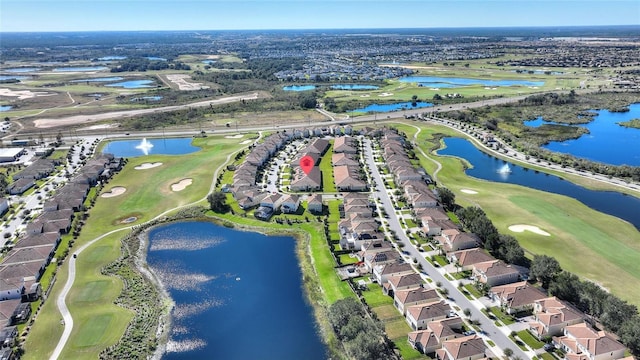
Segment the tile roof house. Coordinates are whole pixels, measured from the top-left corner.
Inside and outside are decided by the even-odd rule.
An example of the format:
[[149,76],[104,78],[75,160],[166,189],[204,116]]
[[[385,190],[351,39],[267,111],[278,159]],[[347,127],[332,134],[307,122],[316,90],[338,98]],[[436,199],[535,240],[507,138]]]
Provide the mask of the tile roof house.
[[408,307],[406,313],[406,320],[414,331],[426,329],[428,323],[436,320],[445,319],[451,310],[451,307],[443,300],[441,301],[435,302],[411,306]]
[[536,301],[547,298],[546,293],[524,281],[520,282],[492,287],[489,291],[489,295],[494,301],[498,301],[501,307],[509,314],[515,314],[521,312],[532,310]]
[[611,334],[604,331],[596,331],[584,322],[578,324],[566,326],[564,330],[564,336],[560,337],[556,337],[552,340],[565,351],[565,360],[613,360],[623,358],[626,350],[625,346],[615,339]]
[[265,207],[271,208],[272,210],[277,211],[281,208],[282,200],[284,200],[282,195],[277,193],[273,193],[275,194],[269,194],[260,201],[260,206]]
[[368,271],[372,271],[373,268],[378,265],[383,265],[390,264],[396,262],[401,258],[398,252],[394,250],[387,250],[389,251],[377,252],[370,255],[366,255],[364,261]]
[[415,271],[410,264],[402,262],[403,263],[393,262],[395,263],[377,265],[373,269],[373,274],[375,278],[380,285],[387,283],[389,278],[393,276],[400,276],[415,273]]
[[453,317],[427,323],[427,329],[410,332],[408,335],[408,341],[410,345],[419,351],[425,354],[430,354],[441,348],[443,342],[457,338],[462,337],[462,328],[463,322],[460,317]]
[[337,166],[333,168],[334,174],[334,179],[336,187],[338,191],[363,191],[367,189],[367,185],[364,181],[360,180],[360,168],[355,166]]
[[460,231],[456,229],[449,229],[442,231],[441,236],[436,236],[435,238],[440,244],[446,252],[468,249],[473,248],[478,246],[480,242],[476,236],[472,234]]
[[318,191],[322,189],[322,173],[318,167],[313,167],[309,174],[304,175],[300,174],[291,182],[290,187],[291,191],[301,192],[314,191]]
[[7,189],[7,192],[12,195],[21,195],[32,187],[35,186],[35,180],[32,178],[20,178],[14,182],[9,185]]
[[583,322],[585,315],[567,302],[560,300],[555,297],[548,297],[535,302],[533,308],[534,316],[534,320],[528,323],[529,329],[539,340],[546,336],[556,336],[562,334],[566,326],[573,325]]
[[436,358],[439,360],[474,360],[486,358],[485,354],[487,349],[482,339],[476,335],[472,335],[465,337],[453,339],[444,342],[442,348],[436,351]]
[[313,194],[307,198],[307,207],[309,211],[315,214],[322,214],[323,212],[322,194]]
[[335,137],[333,152],[338,153],[357,154],[357,143],[354,138],[347,136]]
[[496,260],[493,256],[489,255],[484,249],[478,248],[472,248],[453,252],[449,252],[447,256],[449,261],[454,264],[458,264],[463,271],[472,270],[474,264],[476,264],[489,261]]
[[360,165],[359,161],[356,160],[351,157],[347,154],[343,153],[336,153],[332,154],[332,165],[335,166],[344,166],[342,165],[351,166],[358,166]]
[[383,286],[383,291],[388,295],[393,297],[397,291],[409,289],[418,287],[424,284],[422,277],[418,274],[414,272],[414,273],[406,275],[394,276],[390,276],[387,282]]
[[301,202],[301,200],[300,196],[291,194],[284,195],[284,196],[282,200],[281,211],[284,213],[288,214],[295,213],[297,212]]
[[426,288],[422,286],[421,287],[406,289],[395,291],[394,296],[394,305],[402,314],[404,317],[406,314],[406,308],[410,306],[434,302],[440,300],[440,297],[435,289]]
[[518,270],[510,265],[507,264],[500,260],[493,260],[476,264],[473,265],[473,276],[476,281],[486,284],[490,287],[516,282],[519,278],[520,275]]

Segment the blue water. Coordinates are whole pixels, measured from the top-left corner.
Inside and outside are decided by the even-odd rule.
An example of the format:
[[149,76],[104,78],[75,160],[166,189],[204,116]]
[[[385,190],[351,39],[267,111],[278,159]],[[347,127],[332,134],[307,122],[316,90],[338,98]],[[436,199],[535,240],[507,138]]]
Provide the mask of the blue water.
[[8,111],[12,109],[12,106],[6,105],[8,106],[2,105],[0,105],[0,112],[3,112]]
[[27,76],[10,76],[0,75],[0,81],[13,80],[24,80],[30,78]]
[[398,79],[402,82],[417,83],[422,86],[435,87],[441,88],[448,87],[452,88],[472,85],[495,86],[543,86],[545,82],[541,81],[507,80],[472,79],[470,78],[440,77],[418,76],[410,76]]
[[70,82],[106,82],[119,81],[125,79],[122,77],[102,77],[100,78],[91,78],[83,79],[73,80]]
[[399,102],[401,103],[385,104],[371,104],[363,108],[352,110],[352,112],[361,112],[365,113],[372,112],[382,112],[380,113],[409,109],[415,109],[429,107],[433,106],[433,103],[423,102],[416,102],[415,106],[410,102]]
[[3,71],[11,73],[20,73],[33,72],[41,70],[41,68],[12,68],[10,69],[5,69],[1,71]]
[[[191,145],[192,139],[190,138],[168,138],[166,139],[147,139],[147,141],[153,145],[148,152],[148,154],[177,155],[182,155],[192,153],[201,149]],[[145,155],[142,149],[135,148],[142,143],[142,139],[135,139],[131,140],[109,141],[103,150],[104,153],[111,153],[115,156],[129,158],[143,156]]]
[[123,60],[127,58],[127,56],[104,56],[106,57],[101,57],[97,59],[100,61],[106,61],[119,60]]
[[214,60],[203,60],[202,63],[209,65],[216,63],[216,61]]
[[283,90],[286,91],[306,91],[315,89],[317,87],[314,85],[290,85],[292,86],[287,86],[283,87]]
[[131,80],[127,81],[115,83],[105,85],[105,86],[110,87],[120,87],[128,89],[147,88],[154,87],[151,85],[149,85],[155,83],[151,80]]
[[332,89],[345,90],[374,90],[379,88],[378,86],[374,85],[353,84],[339,84],[335,85],[330,86]]
[[145,58],[152,61],[167,61],[167,59],[166,58],[150,56]]
[[160,96],[142,96],[144,97],[132,98],[131,101],[158,101],[162,99],[164,97]]
[[574,198],[593,209],[625,220],[632,224],[640,230],[640,199],[635,197],[612,191],[596,191],[587,189],[555,176],[526,169],[510,163],[511,173],[498,173],[499,169],[508,162],[492,157],[476,148],[468,140],[459,138],[444,138],[446,149],[437,150],[439,155],[451,155],[466,159],[474,167],[465,171],[467,175],[477,178],[491,181],[516,184],[540,190],[559,194]]
[[561,125],[566,126],[569,124],[563,123],[559,123],[551,121],[544,120],[542,117],[539,117],[533,120],[526,120],[522,123],[526,126],[536,128],[541,126],[545,124],[554,125]]
[[318,360],[326,358],[326,349],[316,332],[312,309],[305,301],[302,288],[301,276],[295,252],[295,239],[283,236],[267,236],[257,233],[234,230],[206,222],[181,222],[158,227],[150,231],[147,261],[167,289],[176,306],[172,312],[172,325],[169,342],[163,360],[199,359],[263,359],[268,360],[293,359]]
[[640,166],[640,129],[623,127],[615,123],[640,118],[640,102],[629,106],[630,111],[621,113],[598,109],[597,114],[589,124],[580,124],[591,132],[577,139],[558,142],[552,142],[542,147],[549,150],[569,154],[594,161],[616,165]]
[[83,72],[98,71],[105,70],[108,68],[106,67],[100,66],[96,66],[94,67],[74,67],[54,68],[53,71],[56,72]]

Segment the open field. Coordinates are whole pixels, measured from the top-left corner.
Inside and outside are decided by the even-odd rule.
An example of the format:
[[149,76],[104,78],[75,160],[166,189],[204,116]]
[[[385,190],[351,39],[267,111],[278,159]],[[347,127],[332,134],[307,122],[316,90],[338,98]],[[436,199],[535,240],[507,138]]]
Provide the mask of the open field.
[[[127,188],[127,192],[117,197],[98,199],[75,245],[78,246],[111,230],[147,221],[167,209],[193,202],[203,198],[208,192],[211,184],[213,171],[224,161],[227,155],[241,148],[237,140],[220,137],[210,137],[201,139],[194,139],[194,145],[203,147],[196,155],[174,156],[153,156],[132,158],[122,171],[110,183],[106,190],[118,186]],[[105,238],[86,250],[77,262],[77,275],[74,286],[66,302],[74,318],[74,330],[61,357],[65,358],[96,359],[100,351],[106,347],[113,344],[120,338],[132,315],[129,311],[113,304],[113,300],[119,295],[122,284],[119,279],[100,275],[100,269],[120,255],[120,239],[128,230]],[[25,359],[42,359],[52,352],[61,334],[60,316],[54,301],[47,301],[32,330],[25,347]],[[171,192],[170,185],[186,177],[198,180],[181,192]],[[145,182],[140,182],[140,172],[134,167],[146,162],[161,162],[165,165],[146,170]],[[66,263],[58,274],[57,284],[54,288],[52,300],[66,279]],[[129,217],[136,217],[137,221],[125,225],[121,221]]]
[[[456,202],[463,206],[477,205],[482,207],[501,233],[514,235],[527,251],[529,257],[533,254],[545,254],[555,257],[563,268],[603,286],[621,298],[640,306],[640,268],[635,263],[640,256],[640,233],[630,224],[614,217],[597,212],[577,201],[566,197],[510,184],[495,183],[472,178],[465,175],[460,159],[448,157],[429,156],[444,165],[442,169],[437,175],[438,182],[456,193]],[[422,129],[417,142],[427,153],[434,144],[429,139],[436,133],[445,133],[451,135],[460,136],[443,127],[411,122],[412,125],[418,126]],[[544,236],[529,232],[517,233],[509,231],[508,227],[515,224],[527,224],[537,226],[551,234],[551,236]],[[437,168],[431,160],[421,159],[421,163],[431,174]],[[400,129],[406,132],[408,136],[413,136],[416,130],[413,126],[399,125]],[[478,194],[465,194],[461,189],[474,189]]]

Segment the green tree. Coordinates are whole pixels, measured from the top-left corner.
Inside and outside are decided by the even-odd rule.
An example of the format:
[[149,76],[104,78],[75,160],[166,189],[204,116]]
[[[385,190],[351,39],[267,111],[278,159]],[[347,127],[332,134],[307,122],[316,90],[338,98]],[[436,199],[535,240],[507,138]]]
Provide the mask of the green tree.
[[230,210],[230,206],[226,202],[226,194],[222,192],[215,192],[207,195],[207,201],[209,202],[211,210],[217,213],[225,213]]
[[534,278],[541,282],[542,285],[545,289],[549,287],[550,283],[562,270],[559,263],[555,258],[545,255],[535,255],[532,262],[530,270],[530,275]]
[[512,356],[513,354],[513,350],[509,348],[505,348],[504,351],[504,355],[508,357],[508,358]]
[[551,295],[553,295],[563,300],[576,304],[579,302],[580,296],[580,280],[576,275],[566,271],[562,271],[551,281],[548,289]]
[[632,354],[638,358],[640,357],[640,315],[636,315],[632,317],[629,317],[619,330],[618,334],[622,343],[629,348]]
[[444,208],[448,210],[453,210],[455,206],[455,195],[452,191],[447,188],[443,187],[438,187],[437,189],[437,193],[440,201]]
[[502,259],[508,263],[522,265],[526,265],[526,260],[523,249],[520,245],[518,241],[513,236],[504,234],[499,235],[500,242],[502,245],[500,249],[498,257]]
[[343,327],[347,324],[351,316],[364,316],[364,311],[362,306],[356,299],[350,298],[346,298],[337,301],[330,306],[328,316],[329,321],[337,332]]

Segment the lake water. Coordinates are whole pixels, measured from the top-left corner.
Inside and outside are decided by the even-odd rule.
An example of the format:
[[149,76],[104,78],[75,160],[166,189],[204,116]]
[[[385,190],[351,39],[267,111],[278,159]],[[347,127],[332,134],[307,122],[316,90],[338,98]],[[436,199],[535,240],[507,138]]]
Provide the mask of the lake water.
[[209,65],[216,63],[216,61],[214,60],[203,60],[202,63]]
[[287,86],[283,87],[283,90],[286,91],[306,91],[313,90],[317,87],[314,85],[290,85],[292,86]]
[[201,359],[279,359],[295,359],[318,360],[326,358],[326,349],[316,332],[312,309],[305,301],[302,287],[301,276],[295,252],[295,239],[283,236],[266,236],[258,233],[238,231],[206,222],[181,222],[154,228],[149,235],[148,264],[164,285],[175,303],[172,313],[172,326],[164,360]]
[[629,106],[630,111],[621,113],[604,110],[598,110],[596,115],[590,123],[579,125],[587,128],[591,132],[577,139],[558,142],[552,142],[542,147],[549,150],[569,154],[594,161],[616,165],[623,165],[640,166],[640,129],[623,127],[616,123],[640,118],[640,102]]
[[151,61],[167,61],[167,59],[166,58],[150,56],[145,58]]
[[406,110],[424,108],[433,106],[433,103],[423,102],[416,102],[414,107],[413,102],[399,102],[401,103],[385,104],[371,104],[365,107],[353,110],[351,112],[358,112],[365,113],[372,112],[381,113],[402,110]]
[[56,72],[81,72],[100,71],[108,69],[106,68],[108,67],[100,66],[96,66],[94,67],[72,67],[54,68],[53,71]]
[[523,122],[524,125],[530,127],[536,128],[546,124],[553,125],[561,125],[566,126],[570,124],[563,123],[559,123],[551,121],[544,120],[542,117],[539,117],[533,120],[527,120]]
[[128,80],[130,81],[119,82],[117,83],[107,84],[104,86],[111,87],[121,87],[127,89],[147,88],[154,87],[152,84],[155,83],[151,80]]
[[[193,139],[189,138],[168,138],[166,139],[147,139],[147,142],[154,146],[149,147],[148,154],[171,155],[182,155],[192,153],[201,149],[190,144]],[[111,141],[107,143],[103,150],[103,153],[110,153],[117,157],[129,158],[143,156],[145,155],[144,151],[136,146],[141,145],[142,139],[133,139],[131,140],[125,140]]]
[[106,57],[101,57],[97,59],[100,61],[106,61],[119,60],[123,60],[127,58],[127,56],[104,56]]
[[0,81],[15,80],[19,80],[17,81],[24,80],[30,78],[29,76],[12,76],[0,75]]
[[0,112],[3,112],[8,111],[12,109],[12,106],[6,105],[6,106],[4,105],[0,105]]
[[73,80],[70,82],[108,82],[119,81],[125,79],[122,77],[102,77],[100,78],[91,78],[83,79]]
[[402,77],[398,81],[410,83],[417,83],[421,86],[435,88],[453,88],[474,85],[480,85],[489,87],[510,86],[534,86],[538,87],[544,85],[544,81],[507,80],[474,79],[469,78],[443,77],[417,76]]
[[22,73],[33,72],[41,70],[41,68],[30,68],[24,67],[26,68],[16,68],[4,69],[1,71],[12,73]]
[[339,84],[335,85],[330,86],[332,89],[343,90],[375,90],[379,88],[379,86],[374,85],[354,84]]
[[134,102],[143,101],[158,101],[162,99],[164,97],[160,96],[142,96],[144,97],[133,98],[130,100]]
[[626,220],[632,224],[640,230],[640,199],[620,193],[611,191],[596,191],[587,189],[555,176],[528,169],[509,163],[512,173],[499,173],[498,170],[508,162],[493,157],[479,150],[468,140],[460,138],[444,138],[446,149],[437,150],[439,155],[450,155],[466,159],[473,165],[472,169],[466,170],[466,174],[473,177],[490,181],[516,184],[548,192],[569,196],[579,201],[593,209]]

